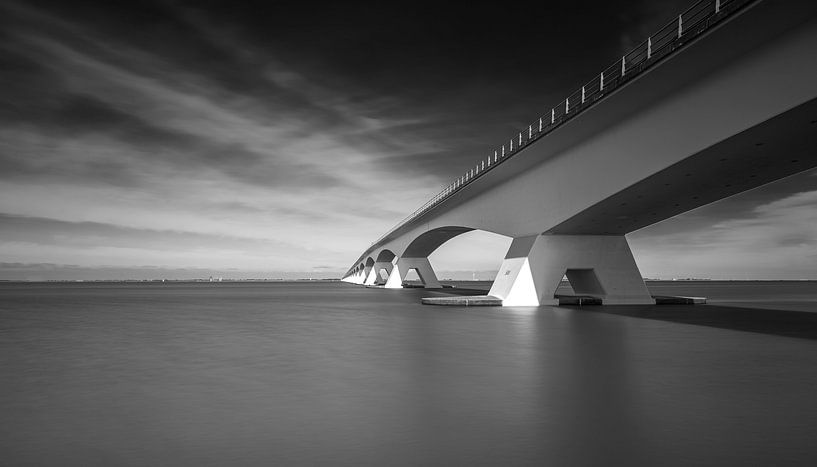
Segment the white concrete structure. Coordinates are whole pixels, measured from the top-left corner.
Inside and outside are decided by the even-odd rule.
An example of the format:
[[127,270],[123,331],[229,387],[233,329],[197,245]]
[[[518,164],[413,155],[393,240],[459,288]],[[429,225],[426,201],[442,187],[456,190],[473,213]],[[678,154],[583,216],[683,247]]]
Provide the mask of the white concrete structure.
[[504,306],[536,306],[542,304],[559,304],[553,297],[562,278],[566,275],[577,295],[602,297],[605,304],[647,304],[654,303],[642,279],[627,242],[623,236],[570,235],[536,235],[514,239],[488,295],[500,298]]
[[680,36],[667,43],[656,36],[645,42],[641,61],[629,54],[576,94],[543,116],[545,122],[554,122],[538,133],[539,119],[514,138],[513,152],[491,149],[477,166],[433,198],[426,206],[378,240],[358,259],[346,278],[356,283],[369,258],[374,260],[373,270],[386,270],[390,275],[383,285],[400,288],[409,270],[414,268],[427,287],[440,286],[427,258],[436,248],[455,236],[478,228],[514,238],[490,293],[507,305],[534,305],[552,303],[555,288],[566,273],[576,293],[600,297],[604,303],[651,303],[626,240],[625,234],[695,208],[817,166],[817,2],[801,0],[730,1],[702,5],[713,8],[705,22],[684,21]]
[[403,281],[405,281],[406,277],[411,270],[415,270],[426,288],[442,288],[435,274],[427,257],[422,257],[416,258],[404,256],[398,259],[385,285],[386,288],[402,288]]

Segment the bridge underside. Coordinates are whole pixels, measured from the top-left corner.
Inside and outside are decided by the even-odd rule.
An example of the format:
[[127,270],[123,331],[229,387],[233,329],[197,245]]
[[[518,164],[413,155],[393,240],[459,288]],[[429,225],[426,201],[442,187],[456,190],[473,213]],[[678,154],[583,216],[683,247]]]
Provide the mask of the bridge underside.
[[596,204],[548,230],[544,233],[558,235],[623,235],[696,208],[806,170],[817,167],[817,98],[712,146],[641,181]]
[[[813,99],[724,140],[622,190],[539,235],[515,238],[489,294],[502,300],[504,306],[530,306],[555,303],[554,294],[562,277],[567,275],[576,294],[602,298],[605,304],[650,304],[652,300],[644,285],[624,235],[631,232],[690,210],[812,168],[817,167],[817,99]],[[473,229],[464,227],[444,227],[427,231],[416,238],[406,247],[402,256],[387,264],[388,279],[366,282],[393,288],[400,288],[409,270],[415,269],[426,287],[441,287],[427,258],[433,251],[448,240]]]

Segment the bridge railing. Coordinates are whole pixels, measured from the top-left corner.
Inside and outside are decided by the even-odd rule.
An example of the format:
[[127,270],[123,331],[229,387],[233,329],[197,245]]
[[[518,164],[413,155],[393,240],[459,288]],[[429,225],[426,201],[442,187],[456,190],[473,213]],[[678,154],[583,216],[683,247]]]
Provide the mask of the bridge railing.
[[547,112],[476,163],[421,206],[399,222],[370,246],[377,244],[403,225],[423,215],[537,140],[560,126],[663,59],[671,55],[691,40],[755,0],[699,0],[642,42]]

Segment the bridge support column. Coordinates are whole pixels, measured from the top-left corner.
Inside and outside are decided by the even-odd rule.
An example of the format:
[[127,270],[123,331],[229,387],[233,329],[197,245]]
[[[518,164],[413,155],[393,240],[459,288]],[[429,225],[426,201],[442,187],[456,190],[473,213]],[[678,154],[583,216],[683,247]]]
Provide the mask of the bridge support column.
[[489,293],[502,300],[503,306],[535,306],[559,303],[553,296],[563,276],[567,275],[576,294],[602,298],[602,304],[655,304],[643,281],[628,244],[625,236],[569,235],[535,235],[535,236],[515,238],[512,243]]
[[425,288],[442,288],[427,257],[417,258],[400,257],[398,260],[385,285],[386,288],[402,288],[402,284],[411,269],[415,269]]
[[370,266],[365,266],[363,270],[362,272],[361,270],[361,275],[360,279],[358,283],[361,284],[365,284],[367,281],[374,268],[374,265]]
[[364,277],[364,279],[361,283],[364,285],[374,285],[377,279],[377,271],[378,271],[375,266],[377,266],[375,264],[368,272]]
[[380,276],[380,271],[384,269],[386,270],[388,275],[390,276],[393,270],[394,266],[391,262],[376,262],[372,267],[365,279],[363,283],[365,285],[382,285],[387,281],[384,279]]

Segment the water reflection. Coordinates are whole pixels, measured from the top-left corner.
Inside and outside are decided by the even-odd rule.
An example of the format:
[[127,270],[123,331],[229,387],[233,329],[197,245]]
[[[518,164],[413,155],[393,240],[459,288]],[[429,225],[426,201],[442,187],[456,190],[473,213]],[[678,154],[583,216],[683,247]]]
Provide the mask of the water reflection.
[[812,398],[816,386],[817,342],[566,308],[438,308],[419,305],[423,290],[371,290],[337,284],[179,284],[166,287],[139,285],[94,288],[81,286],[3,287],[0,305],[0,413],[0,452],[13,464],[200,464],[291,465],[542,464],[577,465],[795,463],[812,459],[817,453],[809,438],[817,417]]

